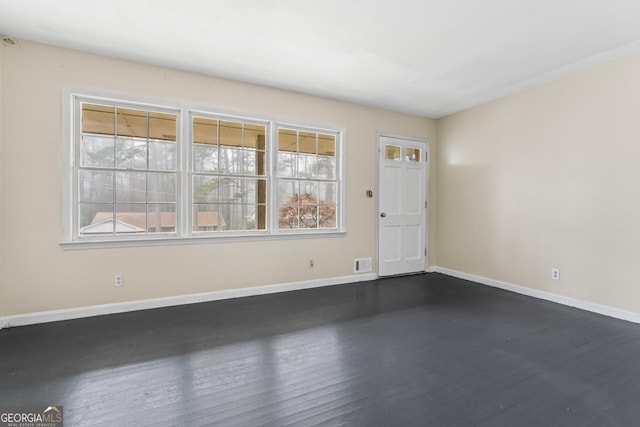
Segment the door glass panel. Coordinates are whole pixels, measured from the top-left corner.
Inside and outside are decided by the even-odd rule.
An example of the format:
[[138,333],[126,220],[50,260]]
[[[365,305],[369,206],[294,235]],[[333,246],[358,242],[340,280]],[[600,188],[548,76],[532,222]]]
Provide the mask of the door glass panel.
[[421,162],[421,150],[417,148],[408,148],[410,147],[406,148],[406,160],[410,162],[414,162],[418,163]]
[[401,149],[399,146],[389,145],[385,145],[385,159],[389,160],[400,161],[401,159]]

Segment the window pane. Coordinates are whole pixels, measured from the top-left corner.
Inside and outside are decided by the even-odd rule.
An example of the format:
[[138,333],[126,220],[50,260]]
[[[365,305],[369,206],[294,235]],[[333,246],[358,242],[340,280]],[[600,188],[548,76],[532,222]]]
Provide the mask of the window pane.
[[256,160],[256,151],[247,149],[243,151],[244,161],[244,174],[251,175],[257,175]]
[[314,204],[314,205],[318,203],[318,183],[316,182],[302,181],[304,182],[300,182],[300,204]]
[[279,183],[279,192],[278,199],[280,205],[293,204],[297,206],[298,202],[298,181],[287,181],[281,180]]
[[167,173],[160,174],[156,173],[149,173],[147,176],[147,201],[150,203],[175,203],[177,200],[176,175]]
[[153,112],[149,112],[149,138],[161,140],[176,141],[176,115],[172,114]]
[[147,169],[147,143],[145,139],[121,138],[120,136],[116,140],[116,168],[125,169]]
[[140,110],[117,108],[117,135],[124,136],[147,138],[148,136],[148,125],[147,112]]
[[242,178],[220,178],[219,195],[219,199],[221,203],[242,203]]
[[262,204],[256,207],[256,229],[261,230],[266,230],[267,219],[266,214],[266,205]]
[[316,167],[316,156],[312,155],[305,155],[302,154],[298,155],[297,170],[297,178],[317,178]]
[[278,147],[279,151],[297,152],[297,132],[294,130],[282,129],[278,129]]
[[115,228],[116,234],[145,234],[147,227],[147,222],[146,213],[147,205],[143,204],[116,204],[116,217]]
[[261,125],[245,124],[244,127],[244,146],[247,147],[261,150],[265,150],[265,126]]
[[266,204],[267,198],[267,181],[263,179],[257,181],[257,202],[262,204]]
[[317,150],[316,141],[316,133],[310,132],[302,132],[302,130],[299,134],[299,144],[298,149],[300,153],[316,154]]
[[336,158],[329,156],[318,156],[316,160],[318,162],[316,163],[317,177],[320,179],[336,179]]
[[101,105],[82,103],[82,132],[106,135],[115,135],[115,108],[113,107]]
[[[299,208],[299,228],[317,228],[318,226],[317,222],[318,216],[318,205],[310,205],[302,204]],[[300,200],[304,201],[304,195]]]
[[224,217],[226,225],[225,230],[229,231],[236,230],[242,230],[243,226],[245,206],[241,204],[219,204],[219,210],[220,214]]
[[319,205],[319,215],[318,224],[320,228],[336,228],[337,224],[336,219],[336,205]]
[[176,154],[176,142],[165,142],[153,140],[149,142],[149,170],[164,170],[175,171],[177,163]]
[[218,165],[218,145],[193,144],[193,168],[195,172],[213,172],[217,171]]
[[114,137],[107,137],[87,135],[82,135],[81,152],[81,166],[86,167],[104,167],[111,168],[114,164]]
[[264,203],[266,202],[266,180],[250,179],[244,179],[244,185],[242,199],[243,203],[251,204]]
[[243,230],[264,230],[266,226],[266,220],[265,216],[266,210],[266,206],[262,205],[243,205]]
[[289,204],[280,206],[279,211],[279,229],[295,229],[299,228],[299,209],[297,204]]
[[113,172],[107,171],[108,172],[102,171],[80,170],[78,179],[79,187],[79,202],[105,203],[112,203],[114,195],[113,190]]
[[113,213],[113,204],[108,204],[79,203],[79,234],[85,235],[113,234],[114,230]]
[[266,174],[266,167],[265,162],[266,158],[265,151],[257,151],[255,152],[256,156],[256,167],[255,174],[261,176],[265,176]]
[[176,230],[177,217],[176,219],[176,205],[172,203],[166,203],[164,204],[149,204],[147,211],[147,231],[150,233],[174,233]]
[[218,121],[213,119],[199,118],[195,117],[197,118],[193,118],[193,143],[209,144],[216,145],[218,138]]
[[257,193],[257,180],[253,179],[244,179],[244,185],[242,195],[242,203],[256,203]]
[[220,145],[238,147],[242,147],[242,123],[224,121],[220,121]]
[[385,145],[385,159],[390,160],[401,161],[400,152],[401,151],[399,146],[387,145]]
[[295,168],[296,160],[297,156],[295,154],[279,152],[278,157],[278,176],[283,177],[295,177]]
[[418,162],[418,164],[421,160],[421,150],[417,148],[406,148],[406,160],[410,162]]
[[318,154],[322,155],[331,156],[335,156],[335,135],[318,134]]
[[218,177],[212,176],[205,176],[193,175],[193,202],[200,203],[214,203],[218,201],[218,189],[219,181]]
[[146,173],[140,172],[115,172],[116,196],[116,202],[123,203],[146,203]]
[[242,170],[243,150],[241,149],[227,148],[221,145],[220,150],[220,155],[218,164],[220,173],[237,174],[241,174]]
[[245,212],[243,226],[243,230],[258,230],[257,226],[256,207],[255,205],[246,205],[245,208]]
[[318,200],[319,204],[336,204],[337,192],[337,185],[335,182],[329,183],[320,182],[322,183],[318,183]]
[[193,206],[193,231],[198,232],[215,231],[224,230],[226,226],[223,216],[219,214],[218,205],[212,204],[202,205],[204,204],[198,204]]

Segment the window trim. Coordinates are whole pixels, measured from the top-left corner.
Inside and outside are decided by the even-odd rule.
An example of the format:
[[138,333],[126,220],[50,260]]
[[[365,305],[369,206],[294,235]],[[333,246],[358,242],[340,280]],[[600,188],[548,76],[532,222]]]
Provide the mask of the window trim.
[[[61,237],[60,246],[65,250],[113,247],[124,247],[195,244],[219,242],[342,237],[346,235],[346,181],[345,177],[346,147],[346,129],[339,126],[286,120],[255,114],[238,113],[214,107],[101,91],[89,90],[78,88],[64,88],[62,95],[62,174]],[[78,184],[77,179],[79,164],[81,109],[77,107],[83,102],[111,103],[117,106],[135,108],[144,108],[176,114],[177,171],[176,232],[171,234],[157,233],[134,236],[129,235],[95,236],[80,236],[78,218]],[[266,125],[265,158],[265,178],[267,182],[267,230],[243,230],[215,232],[195,232],[191,229],[192,197],[192,131],[191,120],[193,116],[201,116]],[[278,153],[277,130],[281,127],[336,134],[336,182],[338,187],[336,228],[279,230],[277,158]]]

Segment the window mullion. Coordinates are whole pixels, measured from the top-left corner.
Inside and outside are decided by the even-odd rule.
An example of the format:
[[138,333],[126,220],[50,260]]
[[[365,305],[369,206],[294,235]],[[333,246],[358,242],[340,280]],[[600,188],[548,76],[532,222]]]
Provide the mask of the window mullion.
[[267,199],[267,208],[269,211],[269,225],[272,234],[279,234],[279,191],[278,160],[278,145],[277,132],[278,126],[272,122],[270,124],[270,138],[268,142],[269,150],[268,155],[270,159],[269,172],[271,175],[271,183],[270,194]]
[[179,184],[178,189],[178,206],[176,209],[178,213],[180,236],[187,237],[192,235],[192,223],[193,219],[192,210],[192,178],[193,174],[192,149],[191,145],[193,139],[191,121],[191,114],[182,109],[179,116],[180,122],[180,126],[178,130],[177,142],[179,145],[179,159],[178,180]]

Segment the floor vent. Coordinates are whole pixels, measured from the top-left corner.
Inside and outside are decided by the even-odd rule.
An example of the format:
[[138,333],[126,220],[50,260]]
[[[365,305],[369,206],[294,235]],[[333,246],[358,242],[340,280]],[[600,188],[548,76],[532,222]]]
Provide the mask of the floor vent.
[[354,272],[359,273],[367,272],[371,272],[372,270],[372,259],[370,258],[360,258],[358,259],[354,259]]

